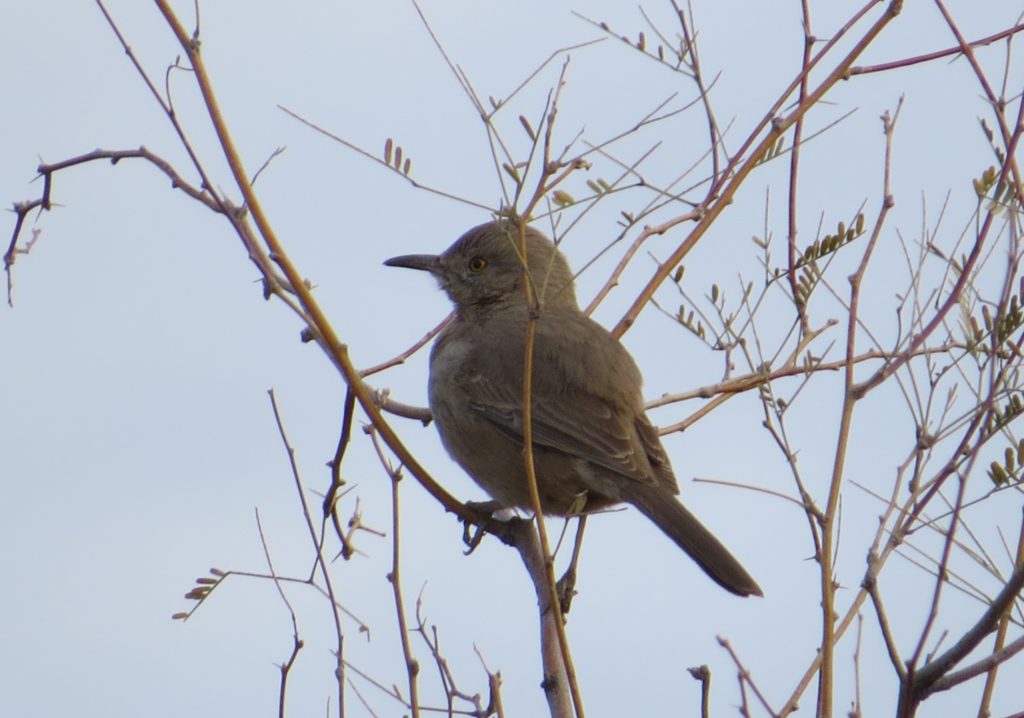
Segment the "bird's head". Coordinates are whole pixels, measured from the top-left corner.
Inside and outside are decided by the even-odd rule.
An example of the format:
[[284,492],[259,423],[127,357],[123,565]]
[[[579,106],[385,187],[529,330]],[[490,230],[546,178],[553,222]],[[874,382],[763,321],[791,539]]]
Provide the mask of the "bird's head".
[[508,220],[496,220],[470,229],[441,255],[405,255],[385,260],[386,265],[424,270],[431,273],[459,309],[479,310],[525,302],[524,282],[529,278],[535,295],[542,305],[576,305],[572,273],[564,257],[550,240],[533,228],[525,227],[526,262],[521,254],[519,226]]

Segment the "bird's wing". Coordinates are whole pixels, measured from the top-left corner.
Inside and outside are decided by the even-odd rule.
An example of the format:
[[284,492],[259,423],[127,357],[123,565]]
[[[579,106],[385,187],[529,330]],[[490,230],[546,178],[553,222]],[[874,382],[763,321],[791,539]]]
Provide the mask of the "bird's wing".
[[667,453],[660,439],[657,427],[652,424],[645,414],[641,413],[638,417],[636,423],[637,434],[655,476],[656,482],[665,488],[669,489],[674,495],[679,493],[678,485]]
[[[557,322],[538,321],[534,350],[534,373],[531,395],[532,440],[536,445],[562,451],[644,484],[661,484],[675,491],[675,480],[656,431],[639,407],[640,377],[631,359],[615,338],[583,316],[562,315]],[[501,351],[473,363],[479,369],[465,378],[462,388],[468,393],[471,408],[512,439],[524,442],[522,380],[525,342],[511,336]],[[612,381],[595,375],[608,372],[619,381]]]
[[[631,432],[627,424],[606,403],[586,395],[563,395],[554,402],[535,393],[531,400],[532,440],[535,445],[555,449],[586,460],[629,478],[646,483],[654,483],[652,468],[637,439],[636,432]],[[512,392],[498,388],[484,377],[479,376],[472,383],[476,389],[469,405],[502,432],[519,443],[524,441],[522,396],[512,396]]]

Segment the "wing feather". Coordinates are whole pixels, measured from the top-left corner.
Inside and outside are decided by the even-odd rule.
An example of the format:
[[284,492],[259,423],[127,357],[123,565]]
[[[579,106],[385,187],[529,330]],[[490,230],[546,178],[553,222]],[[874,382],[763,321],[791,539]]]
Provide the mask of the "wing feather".
[[[561,451],[644,484],[662,484],[677,492],[674,476],[656,430],[643,413],[639,391],[639,373],[625,349],[607,331],[593,332],[591,321],[580,313],[568,313],[558,316],[543,313],[537,325],[534,348],[535,369],[531,397],[533,442],[537,445]],[[478,370],[464,377],[462,388],[468,393],[470,408],[515,441],[523,442],[522,382],[525,338],[509,337],[504,351],[473,361]],[[599,357],[604,382],[594,381],[594,357]],[[564,359],[571,352],[585,359],[568,364]],[[622,382],[607,382],[607,376],[621,376]]]

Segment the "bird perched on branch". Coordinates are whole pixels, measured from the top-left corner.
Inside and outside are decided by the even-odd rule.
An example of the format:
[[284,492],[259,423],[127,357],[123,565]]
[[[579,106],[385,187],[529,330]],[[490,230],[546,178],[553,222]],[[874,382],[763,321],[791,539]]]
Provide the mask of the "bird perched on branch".
[[534,469],[543,513],[558,515],[586,513],[624,502],[635,506],[696,561],[713,580],[738,596],[763,595],[760,587],[728,550],[676,498],[679,488],[658,432],[644,413],[639,369],[622,344],[578,308],[570,266],[554,244],[535,229],[525,226],[525,258],[521,252],[519,223],[503,218],[470,229],[441,255],[407,255],[386,260],[385,265],[425,270],[436,278],[456,307],[456,315],[434,342],[430,358],[429,403],[445,449],[485,491],[505,507],[532,507],[524,458],[524,386],[527,334],[531,316],[535,322],[530,403]]

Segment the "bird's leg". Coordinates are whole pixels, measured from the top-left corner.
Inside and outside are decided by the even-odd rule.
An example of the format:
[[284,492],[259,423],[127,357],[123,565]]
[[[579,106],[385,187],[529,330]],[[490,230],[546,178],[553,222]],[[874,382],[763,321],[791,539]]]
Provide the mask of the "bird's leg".
[[577,576],[577,563],[581,550],[586,521],[586,515],[580,515],[570,563],[557,584],[560,607],[563,615],[567,615],[571,607],[571,602],[577,593],[575,589]]

